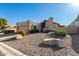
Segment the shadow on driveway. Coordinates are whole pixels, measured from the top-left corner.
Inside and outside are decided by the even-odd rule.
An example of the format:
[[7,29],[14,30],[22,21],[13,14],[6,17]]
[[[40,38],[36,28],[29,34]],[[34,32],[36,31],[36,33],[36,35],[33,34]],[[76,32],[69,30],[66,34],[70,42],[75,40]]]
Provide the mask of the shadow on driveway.
[[75,52],[79,54],[79,34],[74,34],[69,36],[73,37],[72,38],[72,47]]
[[50,45],[42,43],[38,45],[39,47],[50,48],[55,51],[62,49],[64,47],[61,48],[55,45]]

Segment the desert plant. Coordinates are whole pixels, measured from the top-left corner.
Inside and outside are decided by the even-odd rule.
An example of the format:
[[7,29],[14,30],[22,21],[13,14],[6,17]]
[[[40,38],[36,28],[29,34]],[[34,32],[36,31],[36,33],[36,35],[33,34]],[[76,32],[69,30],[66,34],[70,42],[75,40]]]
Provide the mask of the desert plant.
[[19,35],[25,36],[25,32],[23,31],[17,31],[16,34],[21,34]]

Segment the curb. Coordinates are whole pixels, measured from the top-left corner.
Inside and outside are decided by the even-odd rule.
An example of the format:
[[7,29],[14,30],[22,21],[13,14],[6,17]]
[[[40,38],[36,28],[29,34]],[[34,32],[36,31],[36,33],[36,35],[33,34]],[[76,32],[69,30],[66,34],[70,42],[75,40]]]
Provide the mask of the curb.
[[25,55],[19,51],[5,44],[1,42],[0,43],[0,49],[2,53],[6,56],[27,56]]
[[8,40],[12,38],[16,37],[16,35],[12,35],[12,36],[1,37],[0,40],[1,41]]

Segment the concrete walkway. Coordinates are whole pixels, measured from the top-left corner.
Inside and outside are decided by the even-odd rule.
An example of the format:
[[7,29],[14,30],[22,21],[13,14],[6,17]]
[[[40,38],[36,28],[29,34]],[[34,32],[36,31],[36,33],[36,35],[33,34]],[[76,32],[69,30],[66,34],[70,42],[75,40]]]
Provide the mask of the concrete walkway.
[[[6,56],[26,56],[24,54],[17,50],[1,42],[0,43],[0,50],[2,53],[3,54]],[[0,37],[0,41],[9,40],[16,37],[16,35],[12,35],[10,36]]]

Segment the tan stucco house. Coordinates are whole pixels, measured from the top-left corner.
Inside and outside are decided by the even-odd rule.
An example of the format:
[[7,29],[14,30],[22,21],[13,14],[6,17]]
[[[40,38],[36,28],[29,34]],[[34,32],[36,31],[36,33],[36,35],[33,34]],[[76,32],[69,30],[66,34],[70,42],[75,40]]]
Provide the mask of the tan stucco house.
[[45,28],[42,30],[51,30],[60,29],[64,29],[64,27],[60,27],[62,26],[58,23],[54,22],[52,17],[49,17],[51,18],[47,18],[49,19],[47,20],[42,21],[45,23]]
[[17,28],[16,30],[16,26],[10,25],[5,25],[3,28],[3,30],[14,30],[16,33]]
[[17,31],[20,30],[24,31],[29,30],[36,29],[37,24],[34,23],[30,21],[27,21],[23,22],[18,22],[16,23],[17,29]]

